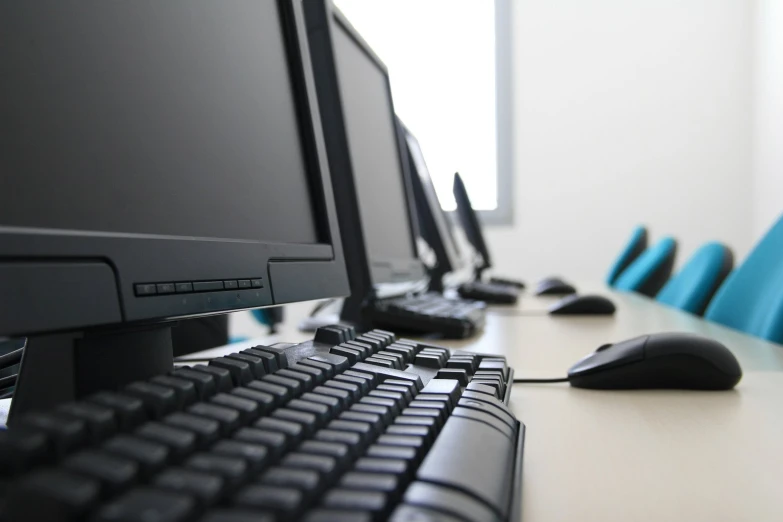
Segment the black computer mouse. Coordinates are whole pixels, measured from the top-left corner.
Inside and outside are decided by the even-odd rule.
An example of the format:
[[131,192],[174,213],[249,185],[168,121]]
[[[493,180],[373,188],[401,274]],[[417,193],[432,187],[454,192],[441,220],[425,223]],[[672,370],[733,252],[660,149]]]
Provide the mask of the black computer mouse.
[[575,287],[558,278],[548,278],[539,282],[536,287],[535,295],[564,295],[576,293]]
[[693,334],[679,333],[659,333],[639,337],[613,344],[604,345],[572,366],[568,374],[570,384],[574,387],[600,389],[675,389],[726,390],[733,388],[741,379],[742,371],[736,358],[724,345],[714,340]]
[[610,315],[614,313],[616,309],[612,301],[605,297],[598,295],[582,295],[572,294],[561,299],[549,308],[549,313],[553,315]]

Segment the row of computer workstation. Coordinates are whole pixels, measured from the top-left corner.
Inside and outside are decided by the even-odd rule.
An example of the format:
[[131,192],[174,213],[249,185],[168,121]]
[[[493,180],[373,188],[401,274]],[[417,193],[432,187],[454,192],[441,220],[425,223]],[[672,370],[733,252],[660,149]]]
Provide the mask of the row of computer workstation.
[[[415,136],[395,117],[387,68],[329,0],[273,2],[87,2],[66,6],[50,2],[9,3],[0,8],[0,107],[2,111],[0,150],[0,334],[26,340],[25,346],[1,356],[0,388],[12,400],[7,429],[0,432],[0,520],[214,522],[287,521],[467,521],[519,520],[522,509],[521,482],[525,428],[509,404],[513,382],[570,382],[574,387],[731,389],[743,375],[735,357],[720,342],[702,337],[652,334],[603,346],[574,365],[565,379],[519,379],[505,356],[517,348],[510,342],[487,353],[443,348],[441,339],[480,336],[489,311],[513,315],[528,293],[567,295],[553,307],[554,313],[604,316],[616,310],[609,297],[579,295],[570,283],[551,277],[529,293],[519,281],[487,277],[490,256],[461,178],[453,179],[460,222],[475,254],[470,280],[456,281],[447,275],[464,267],[448,216],[442,211]],[[756,318],[749,329],[722,319],[742,291],[744,309],[770,318],[781,296],[764,297],[756,307],[746,274],[770,266],[764,245],[780,245],[780,223],[724,283],[732,258],[701,253],[671,280],[675,243],[646,248],[646,232],[640,229],[620,256],[609,282],[616,288],[650,295],[673,306],[699,301],[691,311],[778,342],[781,326]],[[186,363],[174,361],[171,334],[178,321],[324,298],[343,298],[339,323],[322,326],[305,342],[228,346],[219,357]],[[416,252],[419,235],[432,247],[438,261],[425,267]]]

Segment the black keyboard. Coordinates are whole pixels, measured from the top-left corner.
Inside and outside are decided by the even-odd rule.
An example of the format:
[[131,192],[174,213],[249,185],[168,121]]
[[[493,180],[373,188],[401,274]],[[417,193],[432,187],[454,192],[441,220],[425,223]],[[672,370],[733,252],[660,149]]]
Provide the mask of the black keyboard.
[[511,286],[516,288],[519,290],[526,288],[524,282],[517,280],[508,279],[497,277],[491,277],[489,281],[491,283],[506,286]]
[[439,334],[448,338],[465,338],[473,335],[485,325],[486,303],[479,301],[447,298],[438,293],[430,292],[424,294],[378,300],[373,305],[371,312],[372,324],[398,331]]
[[519,289],[513,286],[503,285],[479,281],[475,281],[461,284],[457,290],[460,296],[467,299],[473,299],[482,301],[492,304],[513,304],[517,302],[519,294]]
[[357,337],[351,327],[335,325],[318,329],[313,342],[256,347],[211,360],[208,364],[176,368],[170,373],[17,419],[10,430],[0,432],[0,475],[2,482],[0,517],[3,521],[177,522],[362,521],[502,521],[519,519],[522,451],[525,431],[508,407],[513,371],[501,357],[457,351],[397,338],[391,333],[377,329]]

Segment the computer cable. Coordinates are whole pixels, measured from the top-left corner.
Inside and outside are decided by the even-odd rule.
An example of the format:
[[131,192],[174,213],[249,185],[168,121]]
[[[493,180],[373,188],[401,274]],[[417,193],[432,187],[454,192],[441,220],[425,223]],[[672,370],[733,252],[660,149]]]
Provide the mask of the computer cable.
[[561,378],[554,378],[532,379],[514,379],[513,382],[514,384],[523,383],[555,383],[568,382],[570,378],[566,377]]

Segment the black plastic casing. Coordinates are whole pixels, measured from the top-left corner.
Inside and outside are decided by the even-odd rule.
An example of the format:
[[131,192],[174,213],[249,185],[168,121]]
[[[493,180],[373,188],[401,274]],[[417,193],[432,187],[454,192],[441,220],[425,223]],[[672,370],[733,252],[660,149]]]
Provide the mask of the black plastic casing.
[[[298,125],[306,158],[310,196],[295,204],[314,206],[318,244],[296,244],[113,233],[103,233],[0,226],[0,335],[26,335],[79,330],[111,325],[157,323],[174,319],[199,316],[321,298],[346,296],[349,288],[335,202],[323,138],[301,0],[279,0],[281,15],[297,109]],[[140,283],[238,280],[263,277],[263,288],[248,288],[180,294],[137,296],[134,289]],[[3,177],[24,176],[23,172],[4,172]]]
[[[387,68],[330,0],[303,0],[324,137],[326,144],[346,262],[352,295],[343,304],[341,320],[353,323],[361,328],[369,328],[371,320],[366,312],[376,298],[379,285],[396,284],[415,286],[426,280],[424,264],[417,258],[388,260],[371,258],[366,246],[365,235],[361,220],[357,189],[350,154],[332,34],[338,25],[385,75],[391,110],[388,117],[394,122],[395,118]],[[416,239],[419,234],[408,163],[408,154],[402,129],[396,126],[396,137],[406,200],[407,222],[410,232],[412,251],[416,252]]]
[[492,266],[490,254],[484,238],[480,223],[477,214],[473,208],[466,188],[460,175],[455,172],[453,184],[453,192],[456,202],[458,216],[464,230],[466,237],[473,247],[480,255],[482,259],[480,265],[476,266],[477,279],[480,279],[480,274],[485,270]]

